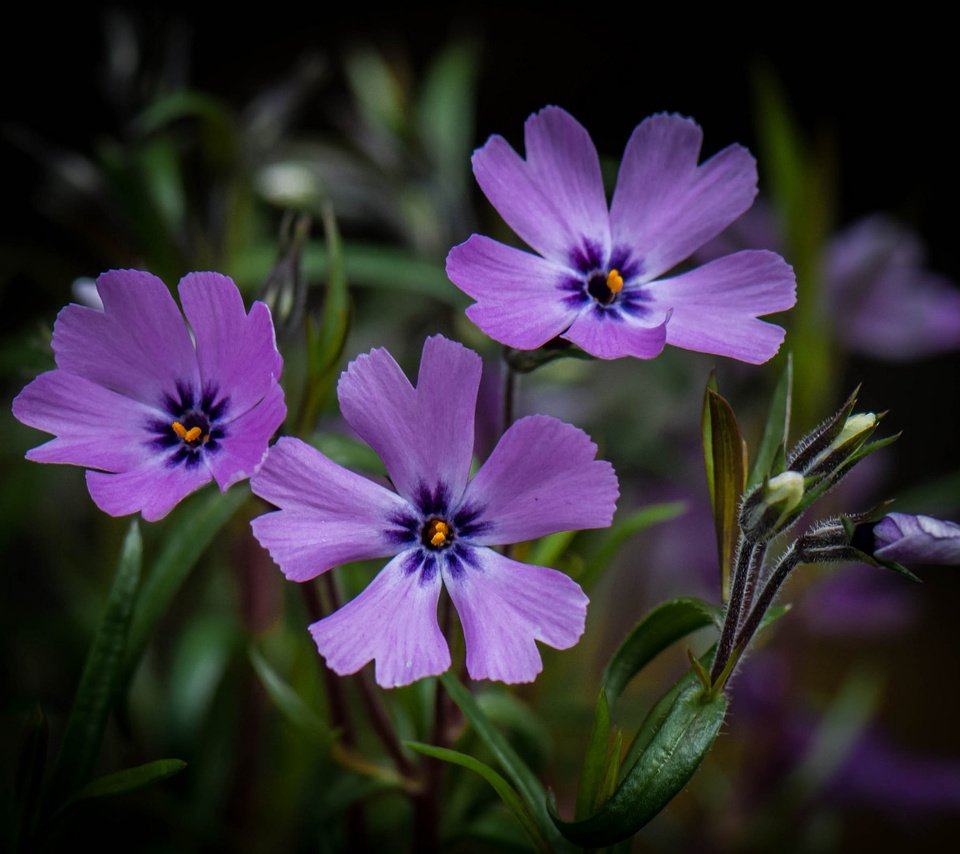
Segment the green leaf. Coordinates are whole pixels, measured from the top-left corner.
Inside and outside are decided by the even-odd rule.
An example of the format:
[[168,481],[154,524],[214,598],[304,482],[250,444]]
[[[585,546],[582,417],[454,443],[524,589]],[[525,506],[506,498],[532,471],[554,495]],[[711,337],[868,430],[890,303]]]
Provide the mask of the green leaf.
[[406,110],[406,93],[396,73],[378,52],[368,47],[349,52],[344,59],[344,67],[352,95],[362,115],[374,130],[386,130],[392,133],[398,133],[403,126]]
[[124,671],[128,679],[135,668],[157,624],[198,560],[217,534],[249,496],[249,488],[244,484],[237,484],[224,495],[214,488],[191,498],[179,509],[173,521],[164,533],[163,546],[146,577],[130,629]]
[[543,537],[536,542],[527,557],[527,562],[540,566],[555,567],[567,550],[579,531],[563,531]]
[[724,602],[729,598],[732,569],[739,530],[737,516],[746,481],[746,449],[736,417],[730,404],[708,385],[704,400],[703,431],[705,437],[704,450],[707,459],[708,482],[715,525],[721,578],[722,598]]
[[590,588],[614,559],[621,548],[630,538],[655,525],[669,521],[686,512],[686,504],[682,502],[665,502],[660,504],[650,505],[618,519],[609,530],[605,532],[601,545],[588,562],[582,573],[576,578],[584,589]]
[[768,476],[774,476],[780,472],[775,469],[775,463],[788,444],[791,409],[793,366],[792,357],[788,352],[785,367],[774,391],[767,420],[754,463],[747,484],[747,490],[760,483]]
[[175,775],[186,767],[187,763],[179,759],[161,759],[96,778],[75,792],[64,805],[65,808],[83,800],[121,795],[146,787]]
[[498,730],[494,727],[483,713],[472,694],[461,684],[452,672],[448,671],[440,677],[444,688],[471,724],[482,742],[487,746],[528,807],[541,832],[554,848],[563,843],[553,824],[546,807],[546,795],[540,782]]
[[131,524],[124,542],[115,577],[104,614],[98,627],[85,663],[79,686],[67,724],[51,787],[53,805],[71,795],[89,779],[100,745],[110,710],[121,684],[125,647],[141,576],[142,544],[138,523],[135,519]]
[[692,598],[678,598],[662,604],[645,616],[630,633],[613,655],[603,674],[602,683],[609,706],[613,706],[631,679],[645,667],[655,656],[678,640],[703,627],[718,624],[722,616],[719,609],[701,600]]
[[339,433],[318,433],[313,434],[309,440],[310,444],[336,463],[346,468],[354,470],[360,470],[368,473],[386,476],[386,469],[382,461],[375,451],[368,445],[352,437]]
[[249,654],[251,663],[266,691],[285,717],[306,737],[309,742],[321,751],[326,751],[337,737],[337,733],[333,730],[316,714],[287,682],[280,677],[256,648],[250,647]]
[[601,802],[600,794],[606,774],[606,770],[609,763],[609,734],[611,726],[611,719],[605,691],[601,688],[598,696],[592,729],[581,773],[576,804],[575,816],[578,820],[585,818],[594,812]]
[[712,697],[706,695],[699,684],[688,687],[677,696],[654,735],[649,745],[626,775],[615,792],[595,814],[582,821],[566,822],[555,815],[555,806],[551,805],[555,824],[566,839],[585,847],[599,847],[611,845],[630,837],[657,815],[688,782],[715,741],[726,714],[727,700],[722,693]]
[[466,768],[476,773],[491,785],[501,799],[519,821],[536,851],[541,852],[549,852],[553,849],[544,836],[530,812],[515,790],[501,775],[484,763],[462,752],[407,740],[406,746],[422,754]]

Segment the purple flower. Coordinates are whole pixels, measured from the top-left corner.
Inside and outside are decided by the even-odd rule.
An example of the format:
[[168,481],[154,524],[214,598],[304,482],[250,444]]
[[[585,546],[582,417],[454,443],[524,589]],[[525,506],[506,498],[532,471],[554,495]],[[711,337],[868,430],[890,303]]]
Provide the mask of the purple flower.
[[86,476],[89,492],[99,508],[115,517],[141,511],[146,521],[161,519],[182,499],[214,478],[222,491],[253,474],[287,411],[278,381],[282,366],[268,307],[257,301],[247,315],[240,293],[229,277],[209,272],[188,273],[179,284],[180,297],[197,345],[165,283],[148,272],[124,270],[106,272],[96,281],[104,310],[70,304],[60,311],[54,328],[53,345],[57,369],[36,377],[13,402],[13,412],[21,422],[53,434],[57,437],[26,453],[33,461],[74,464],[93,469]]
[[500,136],[494,136],[473,155],[473,171],[484,193],[514,231],[542,258],[475,234],[448,254],[447,273],[454,283],[477,301],[466,313],[487,335],[512,348],[535,349],[558,335],[599,358],[656,357],[667,343],[687,349],[728,356],[750,363],[763,363],[776,353],[784,337],[783,329],[759,320],[758,316],[791,308],[795,302],[795,277],[781,257],[768,251],[741,251],[671,278],[663,276],[748,210],[756,193],[756,164],[747,150],[734,144],[697,166],[703,133],[693,120],[663,113],[645,119],[634,131],[628,143],[611,205],[608,210],[596,149],[585,129],[563,109],[548,107],[530,117],[525,124],[526,161]]
[[873,556],[882,560],[916,564],[960,564],[960,525],[926,516],[890,513],[873,526]]
[[291,580],[306,581],[340,564],[361,559],[393,557],[365,590],[342,608],[311,626],[312,636],[330,668],[344,676],[375,660],[377,682],[387,688],[446,671],[452,659],[437,620],[438,597],[445,586],[460,617],[466,643],[468,672],[473,679],[531,682],[543,667],[535,640],[563,650],[576,644],[584,629],[587,598],[575,581],[552,569],[519,563],[494,551],[491,546],[529,540],[563,530],[604,527],[610,525],[619,489],[611,464],[593,459],[597,448],[581,430],[547,416],[526,417],[510,426],[478,473],[468,481],[474,444],[474,416],[481,371],[479,355],[438,335],[426,340],[415,389],[388,352],[379,348],[355,359],[341,377],[337,393],[346,422],[381,456],[397,492],[344,469],[298,439],[280,439],[251,483],[254,492],[281,509],[252,520],[254,534]]

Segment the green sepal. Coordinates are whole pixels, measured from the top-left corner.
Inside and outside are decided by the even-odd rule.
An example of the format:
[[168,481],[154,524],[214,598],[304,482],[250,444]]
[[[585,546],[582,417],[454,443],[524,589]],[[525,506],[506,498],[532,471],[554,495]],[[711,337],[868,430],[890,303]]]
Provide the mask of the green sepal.
[[708,384],[705,393],[702,422],[708,482],[716,532],[719,563],[721,571],[721,592],[724,603],[729,598],[732,570],[739,530],[738,523],[738,511],[746,480],[746,449],[736,417],[730,404]]
[[554,850],[543,834],[527,806],[507,780],[488,765],[467,754],[454,750],[406,740],[405,746],[421,754],[469,769],[488,782],[510,811],[518,820],[536,852],[549,852]]
[[793,376],[793,367],[792,356],[789,352],[786,357],[786,365],[774,390],[768,416],[754,462],[746,486],[748,490],[760,483],[766,478],[775,476],[783,471],[782,464],[778,468],[778,463],[783,457],[783,451],[789,440]]
[[450,670],[439,677],[443,687],[470,723],[479,738],[491,752],[525,803],[543,835],[555,851],[563,846],[563,841],[552,821],[546,805],[546,794],[540,782],[500,732],[495,728],[481,709],[473,695],[463,686]]
[[124,657],[131,620],[140,584],[142,557],[142,542],[138,523],[135,519],[130,525],[123,544],[118,566],[105,611],[99,624],[85,662],[80,682],[66,727],[61,748],[52,778],[50,807],[56,808],[89,780],[99,749],[110,711],[122,683]]
[[553,821],[565,838],[584,847],[599,847],[611,845],[630,837],[657,815],[688,782],[715,741],[726,714],[727,702],[725,695],[707,696],[699,684],[683,691],[677,696],[646,749],[626,774],[616,791],[594,815],[582,821],[566,822],[557,816],[554,801],[550,804]]
[[84,800],[122,795],[151,785],[166,779],[178,773],[188,765],[184,760],[170,758],[158,760],[105,775],[92,780],[74,793],[64,805],[64,809]]

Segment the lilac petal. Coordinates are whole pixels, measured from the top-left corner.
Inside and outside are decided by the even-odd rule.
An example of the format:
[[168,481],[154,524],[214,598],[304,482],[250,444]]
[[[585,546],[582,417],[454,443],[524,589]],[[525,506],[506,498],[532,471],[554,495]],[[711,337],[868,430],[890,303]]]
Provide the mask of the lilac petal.
[[167,457],[155,457],[152,461],[138,468],[114,474],[91,471],[86,471],[86,479],[89,492],[97,506],[111,516],[122,516],[140,511],[145,521],[156,521],[166,516],[175,505],[188,495],[200,488],[211,480],[210,472],[204,465],[189,467],[182,464],[167,465]]
[[618,494],[617,476],[609,462],[595,459],[597,448],[584,431],[549,416],[537,415],[520,419],[507,430],[489,458],[476,474],[464,493],[459,515],[476,513],[471,522],[470,541],[479,545],[505,544],[529,540],[554,532],[610,526]]
[[668,338],[668,327],[669,311],[659,313],[659,318],[653,320],[653,325],[646,325],[640,321],[626,315],[592,306],[577,317],[573,324],[561,336],[597,358],[614,359],[629,356],[645,359],[654,358],[660,354]]
[[406,551],[390,561],[361,594],[329,616],[311,625],[310,631],[329,668],[340,675],[353,674],[374,659],[376,683],[385,688],[402,686],[425,677],[440,674],[449,668],[451,662],[449,649],[437,621],[437,607],[441,584],[440,572],[422,569],[418,551]]
[[697,167],[703,132],[692,120],[675,115],[659,114],[645,119],[633,132],[625,150],[610,211],[613,246],[641,247],[645,280],[652,279],[668,271],[729,225],[750,207],[756,194],[757,177],[755,160],[746,149],[738,145],[731,145]]
[[187,275],[180,281],[179,292],[185,313],[196,336],[197,359],[204,388],[216,387],[222,397],[230,397],[230,417],[245,413],[266,395],[282,371],[282,359],[277,349],[271,315],[268,307],[259,301],[254,303],[248,315],[238,289],[229,277],[213,272],[195,272]]
[[176,382],[196,385],[198,378],[196,355],[186,325],[173,297],[160,279],[146,272],[127,270],[106,272],[97,279],[97,287],[104,304],[104,311],[73,305],[66,306],[59,314],[54,328],[53,347],[58,368],[150,405],[159,405],[166,394],[176,398]]
[[891,513],[878,522],[873,530],[875,541],[874,556],[880,559],[915,564],[936,564],[949,565],[960,564],[960,524],[933,518],[928,516]]
[[784,329],[759,320],[758,316],[788,309],[796,303],[796,283],[792,268],[778,255],[764,250],[747,250],[714,261],[679,276],[647,284],[655,308],[674,311],[667,326],[667,343],[681,348],[730,357],[753,364],[760,364],[775,355],[785,337]]
[[399,493],[413,501],[423,487],[433,490],[443,485],[453,503],[459,497],[468,478],[472,455],[474,416],[482,362],[476,353],[441,336],[433,336],[424,343],[417,388],[413,388],[401,369],[385,349],[376,349],[355,359],[339,379],[338,394],[343,415],[354,431],[378,453]]
[[255,494],[278,507],[279,511],[256,517],[251,523],[255,536],[290,580],[305,581],[335,566],[352,561],[395,554],[402,545],[396,534],[398,523],[392,520],[410,515],[410,505],[394,493],[360,475],[344,469],[304,442],[284,436],[271,448],[258,472],[251,479],[251,489]]
[[52,434],[58,437],[27,452],[27,459],[39,462],[64,463],[113,471],[122,471],[139,466],[155,455],[143,427],[164,414],[143,404],[104,388],[82,377],[56,370],[40,375],[27,386],[13,402],[13,413],[23,423]]
[[515,562],[485,547],[469,550],[465,563],[452,572],[449,566],[444,568],[444,581],[460,618],[464,633],[468,674],[473,679],[489,679],[512,683],[533,681],[543,667],[536,640],[558,649],[566,649],[575,645],[583,633],[588,599],[579,586],[567,576],[553,569]]
[[481,189],[506,222],[528,245],[547,258],[567,264],[574,253],[587,254],[591,246],[604,256],[610,247],[609,219],[597,152],[586,130],[569,114],[557,107],[548,107],[528,118],[525,124],[526,161],[522,159],[501,136],[493,136],[472,156],[473,170]]
[[563,266],[479,235],[474,235],[464,243],[453,248],[447,256],[446,269],[448,277],[462,290],[478,302],[465,312],[477,326],[493,339],[508,346],[520,349],[536,349],[568,328],[579,312],[579,307],[566,304],[563,299],[572,295],[559,288],[571,275]]
[[271,438],[285,418],[286,410],[282,388],[274,381],[265,398],[238,418],[231,421],[224,427],[228,434],[218,442],[217,452],[206,454],[205,459],[210,471],[223,492],[236,483],[251,476],[264,458]]

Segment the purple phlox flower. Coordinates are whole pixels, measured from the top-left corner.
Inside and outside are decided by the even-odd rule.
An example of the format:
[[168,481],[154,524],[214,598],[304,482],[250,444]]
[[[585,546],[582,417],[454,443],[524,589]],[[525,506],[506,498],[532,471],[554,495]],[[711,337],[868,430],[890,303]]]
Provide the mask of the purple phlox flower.
[[162,281],[148,272],[122,270],[103,273],[96,282],[103,310],[71,304],[60,311],[54,328],[53,345],[57,369],[36,377],[13,402],[13,412],[21,422],[53,434],[56,438],[26,453],[29,460],[87,466],[87,488],[98,507],[114,517],[141,511],[146,521],[161,519],[182,499],[214,478],[222,491],[255,472],[286,412],[282,390],[278,383],[283,361],[276,347],[269,308],[257,301],[247,315],[240,293],[230,278],[213,272],[189,273],[179,284],[179,295],[196,344],[172,295]]
[[760,364],[775,355],[785,331],[757,317],[793,307],[796,287],[793,272],[780,256],[768,251],[740,251],[674,277],[665,275],[749,209],[756,193],[756,165],[750,153],[733,144],[698,166],[703,131],[693,120],[660,113],[644,120],[634,131],[627,145],[612,202],[608,209],[597,152],[586,130],[564,110],[550,106],[529,117],[525,125],[525,161],[498,135],[473,154],[473,171],[485,195],[513,230],[539,255],[530,254],[476,234],[452,249],[446,261],[449,278],[477,302],[466,313],[490,337],[510,347],[532,350],[559,336],[600,358],[656,357],[666,344]]
[[911,515],[900,513],[891,513],[872,526],[873,545],[871,554],[878,559],[908,564],[960,564],[960,524],[923,515]]
[[543,667],[535,640],[562,650],[575,645],[584,630],[587,597],[572,579],[553,569],[519,563],[494,551],[491,546],[525,541],[563,530],[609,526],[618,494],[617,478],[609,463],[595,459],[596,447],[583,431],[545,415],[521,418],[507,430],[482,468],[468,481],[474,445],[474,416],[481,371],[481,357],[461,345],[437,335],[425,341],[416,388],[385,349],[376,349],[354,360],[340,378],[338,396],[345,420],[381,457],[397,492],[342,468],[300,440],[284,437],[273,447],[251,484],[254,492],[281,509],[252,520],[253,532],[290,580],[305,581],[345,562],[380,557],[392,558],[359,596],[309,628],[329,667],[341,675],[353,673],[374,659],[378,684],[395,687],[447,670],[452,659],[436,616],[441,587],[445,587],[459,615],[465,637],[467,670],[472,678],[517,682],[532,681]]
[[920,239],[913,233],[882,215],[875,215],[851,225],[829,243],[824,260],[824,290],[830,301],[829,312],[838,318],[837,331],[850,349],[876,358],[899,361],[921,358],[960,347],[960,290],[954,282],[925,268],[925,249]]

